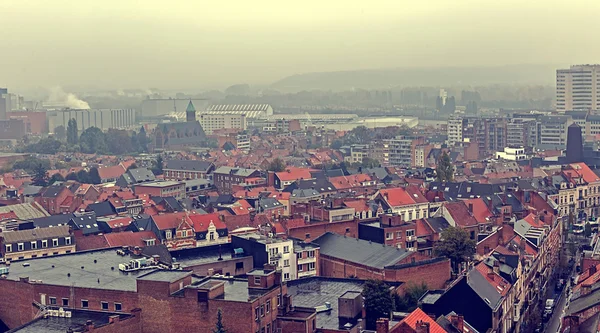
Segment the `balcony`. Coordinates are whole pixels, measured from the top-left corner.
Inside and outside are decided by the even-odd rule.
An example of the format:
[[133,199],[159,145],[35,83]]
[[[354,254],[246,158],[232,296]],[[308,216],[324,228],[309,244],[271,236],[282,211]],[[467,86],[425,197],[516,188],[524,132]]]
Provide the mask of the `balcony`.
[[306,271],[298,272],[298,278],[300,278],[312,276],[316,276],[316,270],[311,270],[313,271]]
[[412,241],[416,241],[417,239],[417,237],[413,235],[414,236],[406,236],[406,241],[410,242]]

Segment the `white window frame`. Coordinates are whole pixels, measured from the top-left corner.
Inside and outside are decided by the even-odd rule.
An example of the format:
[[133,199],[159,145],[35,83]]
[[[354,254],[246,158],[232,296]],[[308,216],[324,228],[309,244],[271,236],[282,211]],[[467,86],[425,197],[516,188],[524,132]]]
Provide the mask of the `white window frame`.
[[52,243],[53,247],[58,247],[59,245],[59,239],[52,239]]
[[166,239],[170,239],[172,238],[172,234],[171,230],[167,230],[166,229],[165,234]]
[[47,248],[48,246],[48,240],[42,240],[42,248]]
[[30,244],[31,244],[31,248],[32,250],[37,249],[37,241],[31,241]]
[[18,243],[17,246],[17,250],[20,251],[24,251],[24,243]]
[[71,245],[71,237],[65,237],[65,244],[67,245]]
[[12,252],[12,244],[6,244],[6,252]]

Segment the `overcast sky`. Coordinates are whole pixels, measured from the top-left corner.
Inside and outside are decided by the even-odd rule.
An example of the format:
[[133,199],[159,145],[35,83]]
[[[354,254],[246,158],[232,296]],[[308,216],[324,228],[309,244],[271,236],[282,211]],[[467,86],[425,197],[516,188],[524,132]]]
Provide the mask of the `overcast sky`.
[[309,0],[297,1],[275,0],[169,0],[0,0],[0,66],[0,85],[22,89],[35,86],[76,85],[121,88],[187,88],[220,87],[235,83],[269,83],[288,75],[310,72],[394,67],[437,66],[479,66],[513,64],[583,63],[600,62],[600,46],[598,35],[600,31],[600,0],[584,0],[421,0]]

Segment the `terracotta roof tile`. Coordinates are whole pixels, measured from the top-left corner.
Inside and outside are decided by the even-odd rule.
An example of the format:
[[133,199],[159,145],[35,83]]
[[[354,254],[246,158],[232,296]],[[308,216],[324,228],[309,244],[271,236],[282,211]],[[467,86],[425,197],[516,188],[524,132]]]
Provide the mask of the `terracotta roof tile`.
[[403,323],[407,324],[410,327],[414,330],[416,330],[417,322],[424,322],[429,324],[429,333],[447,333],[437,322],[419,308],[417,308],[400,322],[399,325]]

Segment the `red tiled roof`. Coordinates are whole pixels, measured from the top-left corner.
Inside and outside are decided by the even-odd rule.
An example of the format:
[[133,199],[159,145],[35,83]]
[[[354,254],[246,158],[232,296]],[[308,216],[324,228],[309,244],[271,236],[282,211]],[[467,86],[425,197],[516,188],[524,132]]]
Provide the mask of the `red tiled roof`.
[[421,237],[431,235],[435,232],[434,231],[431,227],[425,220],[421,219],[415,221],[416,227],[416,235],[417,237]]
[[311,179],[312,177],[311,172],[310,174],[311,169],[305,168],[301,168],[289,167],[284,171],[275,173],[280,180],[283,181],[293,181],[301,179]]
[[483,224],[490,223],[491,221],[490,219],[493,215],[489,210],[485,202],[482,198],[476,198],[472,199],[468,199],[464,200],[468,208],[471,203],[473,207],[472,215],[476,219],[478,223]]
[[511,284],[506,280],[499,275],[493,272],[494,271],[483,262],[482,262],[475,267],[479,272],[494,288],[500,295],[505,296],[508,292],[510,288]]
[[576,171],[587,183],[598,182],[600,181],[600,177],[593,172],[585,163],[581,162],[582,163],[576,163],[570,164],[570,167]]
[[450,215],[456,223],[458,225],[462,227],[468,227],[475,226],[479,223],[477,221],[469,211],[467,205],[462,200],[457,202],[448,202],[444,203],[444,206]]
[[106,167],[102,167],[98,168],[98,172],[100,176],[101,179],[106,179],[117,178],[124,174],[126,170],[123,166],[119,165],[115,165],[115,166]]
[[293,228],[297,228],[305,226],[306,224],[305,220],[302,218],[297,218],[295,219],[291,219],[287,220],[286,225],[288,230]]
[[12,211],[11,211],[4,213],[0,213],[0,221],[3,221],[9,219],[18,219],[18,216]]
[[216,228],[217,229],[227,229],[227,227],[220,217],[221,214],[217,213],[212,213],[210,214],[199,214],[189,215],[189,219],[192,223],[195,232],[207,231],[211,221]]
[[544,225],[537,217],[536,219],[536,215],[532,213],[531,213],[524,218],[522,219],[524,220],[533,227],[539,228],[543,228],[544,226]]
[[104,235],[104,236],[109,247],[126,246],[137,246],[142,247],[146,246],[145,239],[154,239],[156,244],[158,244],[158,241],[153,231],[142,231],[138,232],[126,231],[125,232],[109,233]]
[[366,200],[349,200],[343,202],[344,205],[349,208],[354,208],[356,213],[357,212],[362,212],[370,210],[366,202]]
[[112,228],[116,228],[125,227],[129,225],[133,222],[133,219],[129,217],[121,217],[123,218],[119,218],[108,221],[107,224]]
[[396,188],[380,189],[379,193],[387,202],[390,206],[394,207],[413,204],[424,201],[427,202],[427,199],[418,191],[410,193],[403,188]]
[[362,187],[362,183],[370,181],[373,179],[369,175],[363,174],[357,174],[355,175],[344,176],[334,177],[330,177],[329,180],[332,185],[338,190],[348,189],[356,187]]
[[437,322],[419,308],[416,308],[415,310],[402,320],[399,324],[405,323],[415,331],[417,327],[417,322],[424,322],[429,324],[429,333],[447,333]]
[[410,194],[415,202],[416,203],[426,203],[429,201],[425,197],[421,191],[418,186],[412,185],[410,185],[406,187],[406,191]]
[[[176,228],[184,221],[188,222],[191,225],[193,225],[193,222],[191,222],[190,218],[185,215],[189,214],[185,212],[180,212],[176,213],[172,213],[160,215],[156,215],[152,216],[152,218],[157,226],[159,230],[163,230]],[[191,215],[194,213],[190,214]]]
[[135,164],[135,160],[133,159],[129,159],[131,160],[127,160],[120,163],[120,164],[125,170],[134,164]]
[[282,223],[274,223],[273,225],[273,229],[274,229],[276,234],[285,234],[285,230],[281,224]]
[[101,249],[110,247],[104,235],[90,235],[88,236],[76,237],[76,245],[77,251],[93,250],[97,249]]
[[243,199],[239,200],[230,207],[230,208],[234,213],[236,215],[244,215],[248,214],[254,210],[253,206],[249,204],[247,200]]

